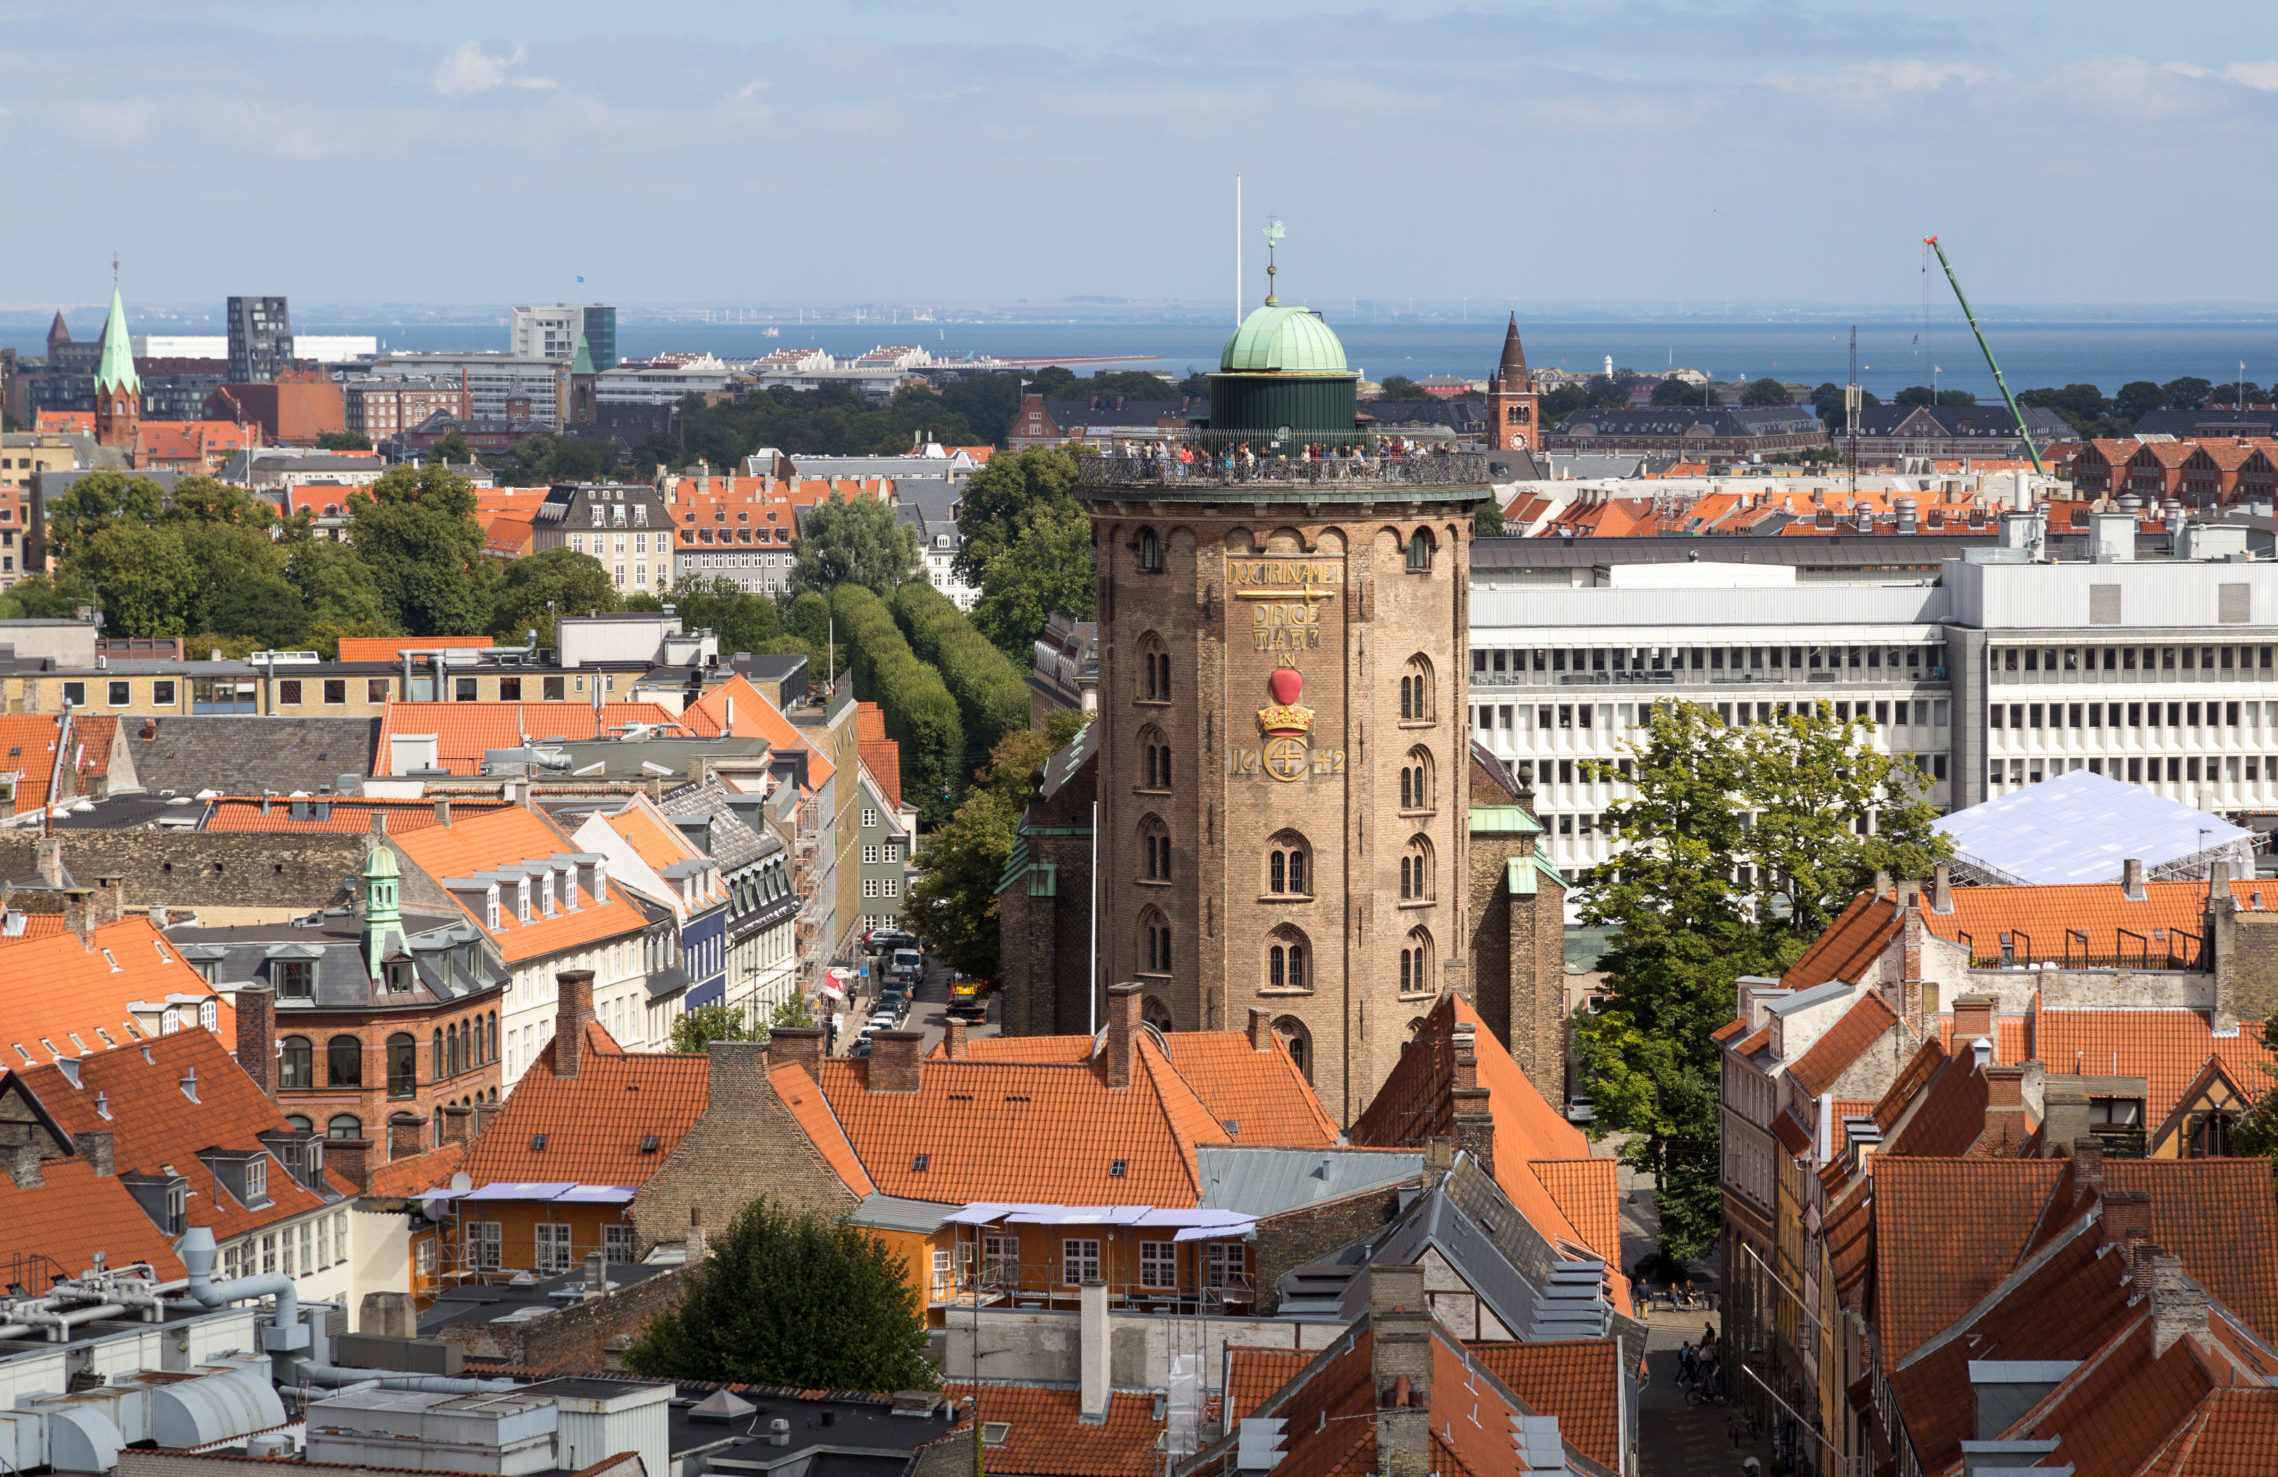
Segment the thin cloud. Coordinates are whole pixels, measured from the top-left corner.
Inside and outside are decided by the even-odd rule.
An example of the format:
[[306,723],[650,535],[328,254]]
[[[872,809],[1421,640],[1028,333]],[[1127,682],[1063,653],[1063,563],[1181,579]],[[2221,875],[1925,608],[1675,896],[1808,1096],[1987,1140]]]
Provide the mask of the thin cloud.
[[557,84],[550,78],[514,74],[514,70],[524,62],[525,54],[521,46],[495,56],[487,52],[479,41],[467,40],[438,63],[432,81],[435,91],[447,96],[468,96],[504,87],[539,90],[556,88]]

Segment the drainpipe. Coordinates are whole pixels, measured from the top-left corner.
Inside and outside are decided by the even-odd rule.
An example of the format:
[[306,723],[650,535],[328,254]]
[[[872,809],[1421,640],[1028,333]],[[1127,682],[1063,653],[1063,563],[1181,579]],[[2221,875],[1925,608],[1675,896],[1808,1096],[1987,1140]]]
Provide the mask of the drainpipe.
[[202,1307],[220,1307],[234,1301],[270,1296],[275,1298],[272,1330],[285,1337],[279,1347],[290,1348],[299,1329],[297,1288],[292,1278],[280,1275],[243,1277],[219,1282],[212,1281],[212,1272],[217,1256],[217,1247],[210,1228],[191,1227],[175,1248],[187,1272],[187,1294]]

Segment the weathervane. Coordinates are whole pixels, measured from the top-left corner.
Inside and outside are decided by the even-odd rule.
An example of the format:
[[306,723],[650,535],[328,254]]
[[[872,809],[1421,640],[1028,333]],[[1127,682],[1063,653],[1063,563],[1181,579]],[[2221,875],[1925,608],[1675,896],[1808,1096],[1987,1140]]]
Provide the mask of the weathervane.
[[1267,306],[1277,305],[1277,298],[1274,291],[1274,280],[1277,270],[1274,260],[1275,247],[1285,234],[1285,227],[1278,217],[1270,216],[1262,231],[1268,243],[1269,261],[1267,271],[1269,282],[1269,290],[1265,300]]

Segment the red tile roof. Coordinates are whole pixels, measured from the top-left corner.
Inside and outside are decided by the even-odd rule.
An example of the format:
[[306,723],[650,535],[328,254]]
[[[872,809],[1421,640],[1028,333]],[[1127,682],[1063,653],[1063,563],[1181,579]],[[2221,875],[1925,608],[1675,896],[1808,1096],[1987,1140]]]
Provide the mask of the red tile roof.
[[404,650],[481,650],[496,646],[496,640],[486,635],[428,636],[341,637],[338,648],[338,659],[343,662],[375,663],[399,661]]
[[[188,1202],[188,1223],[211,1227],[220,1241],[321,1208],[326,1202],[273,1163],[267,1178],[269,1204],[244,1206],[206,1170],[199,1153],[207,1149],[261,1150],[258,1133],[290,1131],[282,1111],[240,1068],[214,1035],[190,1031],[80,1059],[76,1088],[57,1065],[29,1068],[15,1074],[68,1134],[111,1131],[118,1170],[152,1173],[168,1166],[188,1177],[195,1192]],[[194,1075],[194,1098],[186,1087]]]
[[[432,826],[395,840],[394,845],[416,866],[439,882],[578,849],[566,834],[540,812],[511,805],[449,826]],[[498,927],[492,930],[483,914],[454,893],[453,901],[497,942],[507,963],[516,964],[612,937],[637,933],[646,927],[645,917],[613,881],[604,900],[585,897],[576,912],[561,906],[550,919],[534,911],[530,922],[520,922],[512,907],[501,907]]]
[[2245,1026],[2218,1037],[2204,1013],[2185,1009],[2043,1009],[2036,1015],[2034,1032],[2038,1056],[2052,1078],[2067,1074],[2140,1076],[2146,1079],[2145,1122],[2155,1128],[2164,1122],[2185,1091],[2210,1060],[2218,1061],[2231,1082],[2250,1097],[2267,1089],[2273,1057],[2261,1044],[2259,1030]]
[[374,1166],[368,1171],[363,1189],[366,1194],[379,1197],[413,1197],[427,1189],[447,1184],[465,1162],[466,1146],[455,1141],[429,1150]]
[[[996,1200],[1070,1204],[1192,1206],[1200,1195],[1195,1147],[1232,1141],[1148,1036],[1135,1042],[1131,1087],[1111,1090],[1094,1066],[927,1060],[916,1092],[879,1092],[866,1086],[875,1063],[827,1058],[821,1065],[821,1087],[830,1108],[882,1193],[945,1202]],[[926,1155],[926,1169],[913,1168],[918,1155]]]
[[1803,1092],[1815,1099],[1826,1091],[1883,1035],[1898,1024],[1898,1018],[1878,992],[1867,990],[1788,1070],[1790,1077]]
[[1228,1365],[1225,1395],[1227,1416],[1230,1422],[1236,1422],[1253,1414],[1269,1398],[1305,1369],[1318,1355],[1318,1350],[1249,1347],[1229,1345],[1226,1350]]
[[1874,1269],[1879,1336],[1885,1368],[1895,1366],[1923,1342],[1943,1331],[2007,1276],[2032,1233],[2064,1166],[2062,1161],[1919,1158],[1879,1153],[1874,1160]]
[[[2039,1404],[2012,1430],[2029,1429],[2041,1438],[2056,1437],[2061,1460],[2071,1463],[2075,1477],[2134,1477],[2215,1388],[2213,1374],[2188,1341],[2179,1341],[2158,1357],[2153,1356],[2152,1321],[2147,1311]],[[2267,1450],[2262,1471],[2269,1472]]]
[[2186,1271],[2236,1313],[2263,1341],[2278,1342],[2278,1196],[2274,1196],[2272,1162],[2268,1159],[2106,1159],[2103,1183],[2108,1190],[2146,1192],[2151,1198],[2151,1241],[2183,1259]]
[[769,1082],[776,1095],[841,1182],[858,1197],[876,1193],[876,1186],[813,1080],[802,1067],[786,1064],[770,1068]]
[[890,805],[898,809],[902,802],[898,743],[886,735],[882,710],[874,703],[865,701],[858,704],[858,746],[863,766],[868,769]]
[[1781,977],[1783,984],[1793,989],[1807,989],[1837,978],[1856,984],[1875,958],[1897,934],[1899,925],[1890,898],[1862,891]]
[[607,702],[597,711],[590,703],[568,702],[390,702],[387,706],[377,750],[381,765],[392,766],[391,739],[398,735],[435,735],[438,766],[457,776],[479,775],[486,750],[516,748],[527,741],[604,739],[618,736],[610,731],[634,724],[652,725],[667,736],[687,736],[692,730],[661,705],[651,702]]
[[983,1448],[981,1456],[988,1472],[1039,1477],[1148,1477],[1163,1470],[1163,1457],[1156,1447],[1166,1422],[1155,1414],[1156,1396],[1146,1392],[1111,1392],[1105,1422],[1094,1424],[1080,1420],[1080,1391],[1063,1387],[951,1383],[944,1392],[959,1403],[977,1396],[979,1419],[986,1427],[1003,1421],[1007,1427],[1003,1443]]
[[800,730],[754,686],[740,674],[708,690],[698,701],[689,704],[681,717],[701,737],[726,732],[729,704],[733,705],[736,736],[758,735],[768,740],[771,754],[807,753],[809,786],[819,788],[835,769],[822,750],[808,743]]
[[[329,812],[325,818],[292,819],[292,801],[274,797],[267,801],[270,813],[263,815],[261,797],[222,797],[213,801],[201,829],[212,832],[369,833],[373,814],[384,814],[388,835],[398,836],[439,824],[434,801],[327,797]],[[455,796],[450,803],[454,824],[494,811],[512,807],[510,801]]]
[[[172,1248],[172,1239],[159,1229],[116,1176],[98,1177],[83,1159],[48,1160],[42,1167],[43,1184],[19,1190],[11,1177],[0,1173],[0,1247],[6,1247],[6,1259],[0,1265],[14,1270],[15,1256],[45,1257],[55,1264],[50,1272],[74,1277],[92,1268],[99,1254],[112,1269],[148,1262],[161,1281],[186,1276]],[[45,1287],[48,1277],[36,1274],[24,1277],[26,1289]]]
[[196,1030],[206,1002],[213,1003],[215,1030],[234,1040],[235,1010],[197,971],[188,965],[144,916],[130,916],[95,929],[91,947],[61,928],[61,915],[43,915],[56,921],[39,936],[12,940],[6,952],[8,971],[0,980],[0,1066],[21,1068],[63,1057],[97,1054],[147,1039],[127,1007],[134,1002],[163,1003],[171,995],[192,997],[174,1008],[186,1028]]
[[2252,1387],[2231,1387],[2212,1390],[2151,1461],[2141,1468],[2142,1477],[2268,1477],[2273,1452],[2278,1450],[2278,1390]]
[[1464,1351],[1537,1414],[1556,1416],[1562,1439],[1584,1456],[1613,1472],[1622,1470],[1621,1394],[1622,1354],[1618,1340],[1609,1338],[1528,1343],[1465,1343]]
[[[465,1168],[476,1187],[505,1182],[567,1182],[634,1187],[645,1183],[702,1116],[708,1099],[709,1063],[707,1056],[624,1052],[598,1023],[589,1023],[575,1079],[555,1075],[555,1044],[549,1042],[509,1094],[470,1155]],[[645,1153],[641,1145],[653,1135],[658,1147]]]

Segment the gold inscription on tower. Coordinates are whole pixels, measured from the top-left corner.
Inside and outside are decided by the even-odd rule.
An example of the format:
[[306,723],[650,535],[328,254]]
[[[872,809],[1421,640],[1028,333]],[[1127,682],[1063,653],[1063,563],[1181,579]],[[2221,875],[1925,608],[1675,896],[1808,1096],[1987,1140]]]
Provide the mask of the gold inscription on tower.
[[1274,559],[1228,560],[1228,582],[1235,587],[1274,587],[1260,590],[1254,595],[1246,590],[1241,591],[1243,598],[1282,598],[1302,592],[1306,598],[1323,598],[1332,591],[1323,591],[1316,595],[1308,588],[1316,583],[1334,585],[1343,583],[1343,564],[1340,560]]
[[1319,649],[1321,641],[1320,609],[1309,601],[1304,603],[1261,603],[1253,606],[1253,650],[1280,652]]

